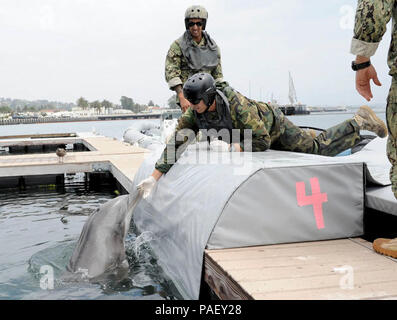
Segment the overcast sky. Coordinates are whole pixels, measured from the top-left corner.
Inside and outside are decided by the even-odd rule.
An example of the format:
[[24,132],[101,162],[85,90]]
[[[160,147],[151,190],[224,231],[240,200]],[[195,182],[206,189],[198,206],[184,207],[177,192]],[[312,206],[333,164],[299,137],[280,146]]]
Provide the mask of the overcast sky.
[[[0,97],[18,98],[31,100],[40,99],[75,102],[81,95],[90,101],[107,99],[117,104],[122,95],[132,97],[137,103],[147,103],[150,99],[162,106],[172,94],[164,80],[164,65],[165,57],[171,43],[184,32],[184,12],[190,4],[203,4],[209,12],[207,31],[220,46],[224,78],[238,91],[255,99],[270,100],[271,94],[282,103],[288,102],[288,70],[292,73],[298,100],[309,105],[345,105],[360,104],[366,101],[355,92],[354,73],[349,67],[354,56],[349,53],[356,5],[356,0],[327,0],[204,0],[197,2],[177,0],[0,0]],[[385,101],[390,83],[386,61],[390,35],[390,26],[373,60],[383,87],[373,89],[374,97],[373,102],[381,103]]]

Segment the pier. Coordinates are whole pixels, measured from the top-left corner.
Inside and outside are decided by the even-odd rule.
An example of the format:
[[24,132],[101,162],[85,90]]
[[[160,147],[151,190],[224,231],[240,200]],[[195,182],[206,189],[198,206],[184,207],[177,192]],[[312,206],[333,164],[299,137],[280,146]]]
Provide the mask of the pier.
[[63,122],[70,122],[93,121],[100,121],[117,120],[152,119],[161,119],[161,113],[138,113],[136,114],[119,114],[99,115],[84,117],[32,117],[9,119],[0,119],[0,125],[5,125],[28,124],[52,123]]
[[275,300],[335,300],[370,299],[397,299],[397,260],[379,254],[373,251],[371,243],[361,238],[346,239],[272,245],[218,250],[205,250],[205,281],[219,299],[237,299],[250,300],[254,299]]
[[[28,153],[24,154],[0,156],[0,185],[5,183],[11,187],[10,182],[13,179],[18,184],[19,179],[29,177],[36,177],[35,181],[39,180],[40,176],[60,175],[79,172],[92,173],[110,172],[128,193],[133,189],[132,181],[135,174],[144,159],[144,156],[148,151],[111,138],[92,135],[85,135],[61,134],[49,136],[43,135],[41,139],[34,136],[28,138],[25,136],[21,138],[17,136],[9,137],[5,137],[8,139],[0,139],[0,147],[7,147],[9,148],[22,147],[27,149]],[[83,145],[87,151],[68,152],[61,164],[55,153],[29,153],[29,149],[42,148],[47,145],[55,146],[61,144]]]

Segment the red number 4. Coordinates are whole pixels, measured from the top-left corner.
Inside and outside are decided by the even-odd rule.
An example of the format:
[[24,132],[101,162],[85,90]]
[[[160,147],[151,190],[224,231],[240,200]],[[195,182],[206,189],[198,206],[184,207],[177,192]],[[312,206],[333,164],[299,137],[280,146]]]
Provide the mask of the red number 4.
[[306,195],[305,186],[304,182],[296,182],[296,188],[297,202],[300,207],[309,205],[313,205],[313,209],[316,222],[318,229],[323,229],[324,227],[323,212],[322,203],[328,201],[326,193],[321,193],[320,188],[319,181],[317,177],[312,177],[310,181],[312,191],[312,195]]

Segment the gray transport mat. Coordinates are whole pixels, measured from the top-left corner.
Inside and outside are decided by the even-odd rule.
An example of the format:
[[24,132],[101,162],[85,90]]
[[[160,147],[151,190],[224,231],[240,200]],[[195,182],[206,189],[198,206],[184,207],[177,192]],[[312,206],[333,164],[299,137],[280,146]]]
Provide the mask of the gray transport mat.
[[391,190],[391,185],[386,187],[373,187],[367,188],[366,193],[366,206],[373,209],[386,213],[392,214],[393,215],[397,215],[397,201],[393,194]]
[[381,138],[377,137],[370,142],[360,151],[351,155],[344,157],[336,157],[339,158],[345,158],[349,160],[364,162],[366,163],[368,171],[367,174],[367,180],[373,183],[381,185],[386,186],[391,184],[389,174],[391,165],[387,157],[386,150],[387,138]]
[[363,235],[364,180],[363,175],[363,163],[315,165],[288,168],[265,168],[255,173],[242,184],[234,193],[229,200],[215,226],[207,245],[208,249],[216,249],[273,244],[310,241],[352,237]]

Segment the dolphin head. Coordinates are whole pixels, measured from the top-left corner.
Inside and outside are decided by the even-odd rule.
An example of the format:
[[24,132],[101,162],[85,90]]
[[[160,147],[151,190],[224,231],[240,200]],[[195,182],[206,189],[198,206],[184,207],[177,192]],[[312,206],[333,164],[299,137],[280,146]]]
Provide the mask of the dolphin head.
[[126,258],[124,242],[129,229],[133,211],[141,197],[141,192],[136,191],[128,195],[120,196],[105,203],[93,213],[87,220],[84,226],[77,244],[67,267],[67,271],[75,273],[81,273],[83,277],[90,279],[95,278],[118,268],[128,268],[128,263]]

